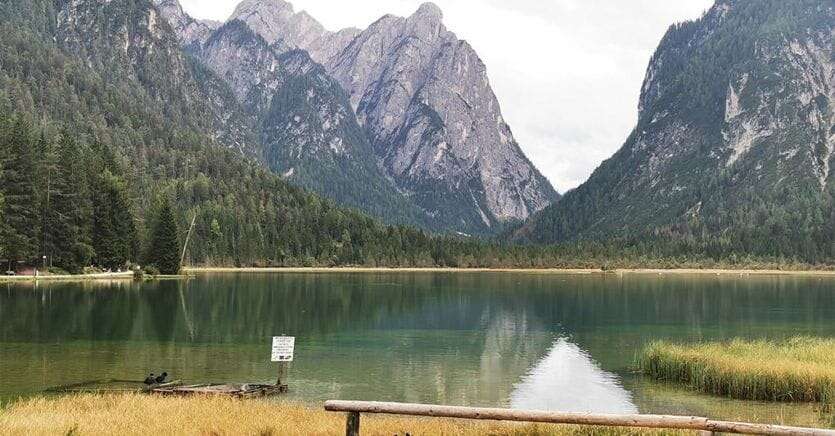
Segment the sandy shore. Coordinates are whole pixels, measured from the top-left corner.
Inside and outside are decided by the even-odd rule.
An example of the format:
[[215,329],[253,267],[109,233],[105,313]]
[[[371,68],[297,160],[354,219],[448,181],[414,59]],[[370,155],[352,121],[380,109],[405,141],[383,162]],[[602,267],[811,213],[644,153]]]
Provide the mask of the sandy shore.
[[332,268],[312,267],[260,268],[204,267],[192,267],[183,269],[190,274],[211,273],[387,273],[422,272],[477,273],[519,273],[542,274],[640,274],[663,275],[729,275],[738,276],[755,275],[759,276],[776,275],[798,275],[835,276],[835,270],[764,270],[742,269],[737,270],[727,269],[621,269],[605,271],[598,269],[520,269],[502,268],[498,269],[480,268],[390,268],[368,267],[336,267]]

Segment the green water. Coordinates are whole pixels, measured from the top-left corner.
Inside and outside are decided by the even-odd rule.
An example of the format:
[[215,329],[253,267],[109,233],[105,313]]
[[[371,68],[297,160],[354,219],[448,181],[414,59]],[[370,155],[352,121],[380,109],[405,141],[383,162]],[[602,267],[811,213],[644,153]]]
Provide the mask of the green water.
[[276,365],[269,363],[270,337],[279,334],[296,335],[296,358],[291,368],[291,398],[311,402],[333,399],[379,400],[580,411],[699,414],[713,417],[813,425],[820,417],[814,406],[744,402],[706,396],[648,380],[631,371],[636,352],[644,342],[659,338],[688,341],[737,337],[778,338],[796,335],[835,336],[835,279],[814,277],[764,277],[624,275],[563,275],[507,273],[285,273],[279,274],[207,274],[190,281],[80,283],[0,284],[0,401],[36,394],[49,387],[95,379],[142,379],[146,373],[165,371],[188,382],[273,381]]

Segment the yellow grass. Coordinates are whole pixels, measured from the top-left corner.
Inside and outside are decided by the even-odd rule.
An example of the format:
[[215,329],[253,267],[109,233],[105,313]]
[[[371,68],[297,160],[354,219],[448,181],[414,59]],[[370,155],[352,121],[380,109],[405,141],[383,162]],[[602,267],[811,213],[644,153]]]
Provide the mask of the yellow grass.
[[780,341],[746,341],[737,339],[727,343],[705,343],[689,345],[680,345],[663,342],[653,343],[644,348],[639,358],[639,365],[645,373],[658,379],[682,382],[694,388],[710,393],[745,399],[780,401],[816,401],[832,403],[835,392],[835,340],[803,337]]
[[[9,435],[216,435],[344,435],[345,414],[325,412],[319,407],[288,403],[279,403],[262,400],[240,400],[210,396],[179,398],[170,398],[140,394],[106,395],[83,394],[63,397],[42,397],[19,401],[0,411],[0,434]],[[361,430],[363,435],[436,435],[605,435],[672,434],[690,434],[679,432],[645,431],[634,429],[618,429],[460,420],[363,415],[361,421]]]

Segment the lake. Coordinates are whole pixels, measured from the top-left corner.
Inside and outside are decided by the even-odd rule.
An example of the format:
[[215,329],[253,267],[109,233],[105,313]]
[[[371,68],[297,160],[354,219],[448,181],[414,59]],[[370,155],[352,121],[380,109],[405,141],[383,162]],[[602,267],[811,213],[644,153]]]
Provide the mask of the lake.
[[309,402],[337,399],[376,400],[577,411],[694,414],[717,418],[813,425],[821,418],[814,405],[745,402],[707,396],[648,379],[634,372],[635,354],[644,343],[656,339],[694,341],[732,338],[782,338],[796,335],[835,336],[835,278],[810,276],[768,276],[648,274],[585,274],[429,272],[335,273],[288,273],[202,274],[189,281],[0,284],[0,401],[36,394],[52,386],[106,378],[141,380],[147,373],[164,371],[187,382],[274,382],[277,366],[269,362],[271,336],[284,334],[296,336],[296,356],[290,370],[291,399]]

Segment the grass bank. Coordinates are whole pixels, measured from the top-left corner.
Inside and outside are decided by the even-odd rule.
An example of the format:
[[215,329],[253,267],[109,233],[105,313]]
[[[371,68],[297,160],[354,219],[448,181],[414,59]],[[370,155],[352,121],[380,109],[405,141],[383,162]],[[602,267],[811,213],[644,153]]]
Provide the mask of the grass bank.
[[644,373],[657,379],[683,383],[692,388],[713,394],[752,400],[822,402],[831,405],[835,400],[835,340],[803,337],[798,337],[781,341],[758,340],[754,341],[735,340],[723,343],[716,342],[685,345],[662,342],[655,342],[648,345],[639,353],[638,364]]
[[[345,414],[326,412],[319,408],[291,403],[279,403],[261,400],[238,400],[221,397],[170,398],[137,394],[113,395],[86,394],[59,397],[37,398],[19,401],[0,411],[0,434],[9,435],[136,435],[159,434],[194,435],[344,435]],[[693,434],[686,432],[670,432],[592,427],[507,423],[480,421],[364,415],[361,423],[363,435],[438,435],[539,435],[543,436],[580,435],[638,435]]]

